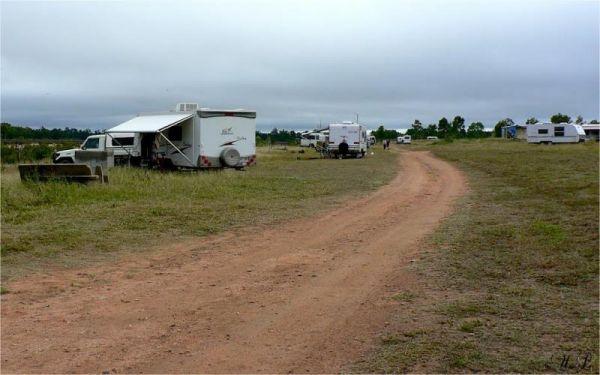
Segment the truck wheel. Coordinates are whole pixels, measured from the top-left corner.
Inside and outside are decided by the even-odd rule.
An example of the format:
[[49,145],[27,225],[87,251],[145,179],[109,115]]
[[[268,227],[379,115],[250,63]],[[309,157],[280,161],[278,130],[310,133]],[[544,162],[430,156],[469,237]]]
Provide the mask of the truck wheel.
[[241,157],[238,151],[234,148],[227,148],[222,151],[222,152],[220,157],[221,161],[225,166],[234,168],[240,163]]
[[74,162],[72,158],[58,158],[55,163],[58,164],[73,164]]

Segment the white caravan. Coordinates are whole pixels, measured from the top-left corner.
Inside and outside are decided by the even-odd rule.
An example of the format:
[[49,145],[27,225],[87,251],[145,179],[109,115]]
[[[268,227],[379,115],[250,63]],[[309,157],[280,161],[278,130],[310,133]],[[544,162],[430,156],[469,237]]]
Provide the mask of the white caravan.
[[198,108],[197,104],[191,103],[182,103],[177,105],[175,111],[152,114],[143,114],[108,130],[110,135],[119,134],[134,133],[138,138],[136,149],[139,153],[137,159],[141,165],[159,165],[167,167],[194,168],[213,168],[228,167],[237,169],[254,164],[256,160],[255,134],[256,130],[256,112],[242,109],[224,110],[204,108]]
[[582,126],[577,124],[562,123],[558,124],[548,123],[539,123],[535,124],[530,124],[526,126],[527,130],[527,143],[544,143],[548,144],[557,143],[573,143],[584,142],[586,138],[585,132]]
[[326,141],[327,137],[327,135],[323,133],[319,132],[310,132],[306,133],[301,136],[300,145],[302,147],[310,147],[314,148],[318,143],[322,143]]
[[405,136],[401,136],[397,137],[397,144],[411,144],[412,140],[412,139],[411,135],[403,135]]
[[[362,125],[347,121],[349,122],[338,123],[329,125],[329,137],[327,147],[329,153],[336,157],[342,154],[348,154],[356,157],[365,155],[368,147],[368,140],[366,127]],[[348,148],[345,151],[344,148]]]
[[114,134],[103,134],[91,135],[81,144],[80,148],[64,150],[54,153],[52,158],[54,163],[59,164],[75,162],[75,155],[76,151],[84,150],[93,151],[107,151],[112,150],[111,155],[114,155],[114,165],[127,164],[128,161],[140,156],[139,151],[139,134],[133,133],[116,133]]

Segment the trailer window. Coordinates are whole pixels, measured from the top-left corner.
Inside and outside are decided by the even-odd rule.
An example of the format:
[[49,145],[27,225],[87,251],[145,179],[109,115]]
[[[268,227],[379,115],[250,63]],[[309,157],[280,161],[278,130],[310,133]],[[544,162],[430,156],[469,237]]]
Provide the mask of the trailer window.
[[554,136],[559,137],[565,136],[564,135],[564,127],[560,126],[562,127],[554,127]]
[[538,134],[548,134],[548,129],[538,129]]
[[83,147],[83,149],[98,149],[99,147],[99,138],[88,138]]
[[182,139],[182,126],[174,126],[168,129],[168,136],[169,140],[174,141],[181,141]]
[[130,146],[134,144],[134,137],[116,137],[112,139],[112,145],[115,146]]

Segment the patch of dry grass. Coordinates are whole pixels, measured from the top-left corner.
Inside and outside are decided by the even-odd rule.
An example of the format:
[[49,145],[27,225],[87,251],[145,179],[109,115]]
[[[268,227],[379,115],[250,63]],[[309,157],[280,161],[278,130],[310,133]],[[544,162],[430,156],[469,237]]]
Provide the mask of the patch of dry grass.
[[[440,228],[429,245],[429,250],[416,268],[422,282],[420,297],[409,307],[401,304],[396,320],[375,354],[356,368],[361,372],[486,372],[496,373],[569,372],[598,373],[598,300],[598,221],[598,144],[547,146],[497,140],[479,140],[424,146],[438,156],[454,163],[468,173],[472,192],[460,202],[456,211]],[[414,331],[415,320],[425,333],[410,337],[402,333],[409,328]]]
[[312,159],[318,155],[311,151],[301,154],[294,148],[288,151],[259,149],[258,165],[244,171],[226,170],[222,171],[165,173],[131,168],[114,168],[110,173],[111,183],[104,185],[83,185],[62,183],[22,184],[15,167],[5,167],[2,173],[1,199],[2,209],[2,277],[5,278],[39,269],[49,262],[55,265],[77,265],[85,261],[109,258],[122,251],[143,251],[150,245],[166,241],[177,241],[188,236],[200,236],[240,227],[274,223],[290,218],[312,214],[331,207],[351,195],[363,194],[388,182],[396,172],[395,153],[376,151],[375,155],[359,160]]

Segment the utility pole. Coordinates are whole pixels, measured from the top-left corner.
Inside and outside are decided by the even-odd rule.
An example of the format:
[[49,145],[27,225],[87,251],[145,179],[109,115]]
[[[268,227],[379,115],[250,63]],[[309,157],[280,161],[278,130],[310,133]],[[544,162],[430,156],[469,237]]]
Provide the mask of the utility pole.
[[358,125],[359,121],[359,114],[358,113],[354,113],[356,114],[356,122]]

